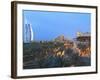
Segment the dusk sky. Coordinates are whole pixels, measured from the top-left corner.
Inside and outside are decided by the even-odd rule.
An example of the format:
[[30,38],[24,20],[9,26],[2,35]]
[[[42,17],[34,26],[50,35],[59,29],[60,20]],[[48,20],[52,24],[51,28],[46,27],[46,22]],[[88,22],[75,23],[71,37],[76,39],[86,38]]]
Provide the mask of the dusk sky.
[[31,24],[32,26],[34,38],[33,40],[39,41],[42,40],[52,40],[56,38],[56,37],[60,35],[64,35],[67,38],[75,38],[76,36],[76,32],[90,32],[91,30],[91,14],[89,13],[83,13],[67,12],[54,12],[38,11],[27,11],[25,10],[23,11],[24,25],[27,23]]

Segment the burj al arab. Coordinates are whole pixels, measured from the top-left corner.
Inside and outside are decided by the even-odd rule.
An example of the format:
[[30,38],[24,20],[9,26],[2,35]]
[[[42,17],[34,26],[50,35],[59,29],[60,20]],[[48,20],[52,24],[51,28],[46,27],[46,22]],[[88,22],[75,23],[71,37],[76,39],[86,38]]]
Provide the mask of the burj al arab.
[[23,27],[23,42],[25,43],[29,43],[33,41],[33,33],[34,35],[33,31],[32,26],[30,23],[26,22],[25,23]]

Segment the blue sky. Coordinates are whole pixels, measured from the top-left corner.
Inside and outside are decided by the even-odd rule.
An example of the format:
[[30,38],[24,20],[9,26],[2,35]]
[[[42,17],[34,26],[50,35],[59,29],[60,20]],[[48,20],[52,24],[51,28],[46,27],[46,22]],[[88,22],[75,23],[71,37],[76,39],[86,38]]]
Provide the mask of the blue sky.
[[34,40],[38,41],[43,40],[52,40],[56,38],[57,36],[62,35],[63,35],[68,38],[75,38],[76,36],[76,32],[90,32],[91,30],[90,25],[91,27],[91,14],[89,13],[83,13],[67,12],[54,12],[38,11],[32,11],[24,10],[23,12],[24,22],[25,25],[27,20],[27,23],[31,24],[32,26],[34,38]]

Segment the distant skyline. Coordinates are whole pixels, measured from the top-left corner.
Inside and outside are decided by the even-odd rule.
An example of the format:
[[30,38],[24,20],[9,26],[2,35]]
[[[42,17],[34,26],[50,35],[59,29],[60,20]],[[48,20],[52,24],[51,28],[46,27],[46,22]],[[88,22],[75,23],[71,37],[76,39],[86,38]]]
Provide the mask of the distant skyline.
[[79,32],[90,32],[91,30],[91,14],[89,13],[83,13],[67,12],[55,12],[39,11],[31,11],[23,10],[24,27],[26,23],[27,24],[31,24],[33,32],[34,38],[33,40],[37,41],[44,40],[52,40],[61,35],[63,35],[68,38],[74,38],[76,37],[76,33]]

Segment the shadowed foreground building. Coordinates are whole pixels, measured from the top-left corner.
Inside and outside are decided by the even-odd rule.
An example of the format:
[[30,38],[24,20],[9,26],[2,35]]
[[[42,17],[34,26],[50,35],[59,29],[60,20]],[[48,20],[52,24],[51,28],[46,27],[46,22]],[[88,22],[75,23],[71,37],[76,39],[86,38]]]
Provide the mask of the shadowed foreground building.
[[80,51],[80,55],[83,56],[90,56],[91,52],[91,36],[89,32],[84,33],[78,32],[77,33],[76,43]]

